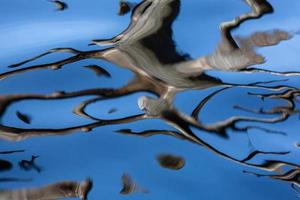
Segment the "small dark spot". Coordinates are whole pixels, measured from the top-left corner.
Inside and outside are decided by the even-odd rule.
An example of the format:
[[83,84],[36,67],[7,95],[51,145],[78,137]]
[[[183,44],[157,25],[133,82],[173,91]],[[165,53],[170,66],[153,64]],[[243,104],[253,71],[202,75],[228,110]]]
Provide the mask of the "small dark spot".
[[17,110],[16,114],[18,118],[22,121],[27,124],[30,124],[31,122],[31,117],[29,115],[22,113],[18,111]]
[[173,170],[179,170],[183,168],[185,164],[185,159],[179,156],[175,156],[168,154],[162,154],[158,156],[157,155],[157,160],[159,163],[161,167],[166,168]]
[[108,113],[109,114],[111,114],[117,112],[117,109],[115,108],[113,108],[109,110]]
[[122,1],[120,1],[119,11],[118,15],[121,16],[122,16],[130,12],[131,9],[128,2]]
[[13,165],[8,161],[4,160],[0,160],[0,172],[3,171],[7,171],[12,169]]

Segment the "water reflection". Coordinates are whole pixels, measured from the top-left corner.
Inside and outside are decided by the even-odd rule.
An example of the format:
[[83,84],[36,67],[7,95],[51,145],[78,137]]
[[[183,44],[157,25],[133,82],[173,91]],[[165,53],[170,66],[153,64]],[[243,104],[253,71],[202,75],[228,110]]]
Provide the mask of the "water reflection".
[[4,160],[0,160],[0,172],[3,171],[11,170],[12,168],[12,164],[8,161]]
[[120,194],[127,195],[133,193],[147,193],[149,192],[145,189],[140,187],[137,183],[133,181],[131,177],[127,174],[125,174],[127,173],[123,174],[121,178],[122,182],[122,188],[120,192]]
[[124,0],[121,0],[119,4],[120,4],[119,6],[119,10],[118,15],[122,16],[128,13],[137,5],[136,3],[132,3]]
[[[0,179],[0,183],[15,182],[31,182],[32,180],[33,179],[27,178],[7,177],[2,177],[2,175],[1,173]],[[0,172],[3,173],[6,171],[9,171],[13,170],[13,163],[7,160],[4,160],[0,159]],[[25,152],[25,150],[12,150],[10,151],[2,151],[1,150],[0,155],[6,155],[10,154],[21,153]],[[18,163],[21,168],[24,167],[28,167],[25,169],[28,170],[30,169],[26,169],[30,166],[25,165],[27,164],[25,163],[29,161],[22,161]],[[36,167],[37,167],[34,162],[35,157],[34,159],[29,163],[34,165],[30,167]],[[2,199],[2,196],[0,195],[1,198],[0,199]],[[0,192],[1,194],[1,189]]]
[[64,2],[57,0],[49,0],[49,1],[54,3],[57,9],[57,11],[62,11],[68,8],[68,5]]
[[26,179],[18,178],[9,177],[5,178],[0,178],[0,182],[4,183],[7,182],[30,182],[33,180],[31,179]]
[[31,160],[21,160],[19,163],[20,168],[26,171],[34,170],[38,172],[39,173],[41,172],[41,168],[36,164],[35,160],[40,157],[38,156],[36,156],[32,155]]
[[16,114],[18,118],[22,121],[27,124],[30,124],[31,122],[31,117],[30,116],[20,112],[21,111],[17,111]]
[[86,65],[88,66],[83,66],[86,68],[91,70],[98,76],[104,76],[108,78],[112,77],[111,76],[111,74],[103,68],[97,65]]
[[168,154],[162,154],[158,156],[157,157],[157,161],[159,162],[160,166],[166,168],[174,170],[179,170],[183,168],[185,164],[185,159],[179,156],[176,156]]
[[42,187],[33,189],[15,190],[0,190],[0,199],[11,200],[22,200],[20,199],[27,200],[32,199],[47,200],[51,199],[74,198],[79,198],[82,200],[86,200],[88,194],[92,187],[92,181],[88,179],[87,180],[80,182],[70,181],[66,181],[60,182]]
[[277,174],[265,175],[267,174],[259,174],[254,172],[244,171],[243,172],[245,173],[252,174],[258,177],[268,177],[273,179],[282,181],[286,182],[291,183],[291,187],[298,193],[299,196],[300,192],[298,189],[298,188],[300,185],[300,171],[298,167],[293,168],[295,169],[291,169],[286,172]]
[[[120,134],[148,137],[155,135],[166,135],[191,142],[203,147],[224,158],[239,164],[267,171],[276,171],[288,167],[293,169],[278,175],[256,175],[260,177],[267,176],[277,180],[286,181],[298,186],[298,176],[299,166],[295,163],[283,161],[284,156],[291,153],[287,151],[269,152],[255,149],[242,159],[238,159],[215,147],[200,137],[205,132],[229,139],[228,134],[229,130],[239,133],[246,133],[251,129],[258,129],[267,133],[286,134],[282,131],[266,129],[261,124],[273,124],[285,121],[293,115],[300,113],[297,107],[300,92],[298,88],[284,84],[283,81],[270,81],[241,84],[224,82],[220,78],[208,74],[210,70],[224,71],[234,71],[238,73],[249,73],[254,74],[258,72],[283,76],[298,76],[300,72],[280,72],[248,67],[266,62],[264,56],[258,53],[257,48],[276,45],[285,40],[291,39],[295,33],[279,30],[272,30],[264,32],[255,32],[246,37],[232,37],[232,31],[240,26],[247,20],[258,19],[273,12],[272,5],[265,0],[245,0],[252,11],[238,16],[232,21],[221,23],[220,28],[221,40],[215,50],[209,55],[193,59],[187,54],[182,53],[177,50],[173,35],[172,25],[180,10],[180,0],[144,0],[133,9],[130,24],[126,30],[111,39],[94,39],[90,45],[110,46],[100,50],[83,51],[72,48],[60,48],[52,49],[35,57],[10,66],[11,70],[0,75],[1,80],[6,78],[34,70],[49,69],[57,70],[67,65],[92,58],[104,60],[134,72],[134,78],[125,85],[119,88],[94,88],[72,92],[62,91],[47,95],[39,94],[24,94],[4,95],[0,97],[0,116],[3,117],[5,113],[12,104],[22,101],[38,100],[43,101],[68,99],[78,97],[93,97],[84,101],[73,110],[76,115],[93,121],[92,123],[56,129],[52,128],[21,128],[0,124],[0,138],[11,141],[18,141],[38,136],[59,135],[71,134],[79,131],[88,132],[96,128],[109,125],[124,124],[141,120],[152,119],[159,119],[172,126],[176,130],[144,130],[140,132],[124,128],[116,132]],[[224,120],[213,123],[206,124],[199,114],[214,97],[234,88],[251,89],[248,94],[263,99],[281,99],[284,104],[268,109],[254,109],[238,105],[234,106],[238,110],[259,114],[260,117],[232,116]],[[157,97],[143,96],[136,101],[142,113],[111,120],[107,119],[101,119],[88,113],[87,107],[97,102],[113,99],[142,91],[150,93]],[[87,181],[82,184],[75,182],[63,182],[37,189],[29,190],[25,193],[16,191],[5,191],[2,195],[14,199],[13,195],[17,196],[23,194],[29,199],[41,194],[48,198],[73,197],[86,198],[86,187],[90,188],[91,182]],[[177,94],[187,90],[203,90],[215,87],[215,90],[200,101],[191,114],[182,113],[173,103]],[[70,57],[59,61],[20,68],[21,65],[31,62],[46,55],[60,52],[74,54]],[[184,165],[184,159],[164,156],[158,158],[161,165],[174,169],[181,169]],[[122,194],[128,194],[139,189],[127,174],[122,177],[123,185]],[[97,65],[89,65],[84,68],[94,71],[96,75],[110,78],[111,74],[103,68]],[[39,172],[40,168],[35,165],[34,157],[29,161],[21,162],[24,169],[34,169]],[[130,11],[130,5],[125,2],[121,2],[120,15]],[[252,162],[257,155],[271,156],[260,163]],[[24,122],[30,124],[30,118],[19,112],[17,117]],[[110,109],[109,113],[116,112]],[[245,122],[241,127],[240,122]],[[254,121],[257,125],[250,123]]]
[[3,154],[8,154],[21,153],[26,151],[24,150],[12,150],[10,151],[0,151],[0,154],[5,155]]

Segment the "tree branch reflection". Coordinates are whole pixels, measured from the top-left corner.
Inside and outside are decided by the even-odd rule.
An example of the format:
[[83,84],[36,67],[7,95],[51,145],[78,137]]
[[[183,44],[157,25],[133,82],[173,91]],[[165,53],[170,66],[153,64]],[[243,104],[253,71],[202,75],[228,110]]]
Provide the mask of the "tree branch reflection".
[[[232,31],[248,20],[258,19],[274,11],[272,6],[267,0],[245,0],[252,12],[237,16],[234,20],[222,23],[220,27],[221,40],[212,54],[192,59],[187,55],[178,52],[173,37],[172,25],[180,10],[180,0],[144,0],[133,9],[130,24],[123,32],[109,39],[97,39],[92,41],[92,45],[108,45],[113,46],[102,50],[83,51],[71,48],[60,48],[52,49],[32,58],[10,66],[10,71],[0,74],[0,80],[35,70],[50,69],[57,70],[68,65],[89,59],[100,59],[129,70],[134,73],[134,77],[125,85],[116,89],[110,88],[95,88],[73,92],[59,92],[48,95],[28,94],[2,95],[0,99],[0,119],[3,117],[9,106],[20,101],[38,100],[42,101],[61,100],[79,97],[90,97],[72,110],[74,113],[92,121],[91,123],[58,129],[48,128],[42,129],[32,128],[26,129],[0,124],[0,138],[12,141],[18,141],[37,136],[62,135],[78,132],[88,132],[96,128],[109,125],[122,124],[150,119],[159,119],[176,129],[174,130],[147,130],[136,132],[130,129],[123,129],[116,132],[132,136],[148,137],[156,135],[167,135],[199,145],[220,156],[233,162],[246,166],[273,172],[283,166],[295,167],[294,171],[289,172],[285,175],[269,176],[274,179],[288,181],[298,185],[294,178],[285,178],[291,174],[295,175],[299,168],[297,164],[281,161],[282,157],[290,152],[274,152],[255,150],[243,159],[238,159],[216,148],[200,137],[205,133],[214,134],[220,137],[228,138],[229,129],[235,133],[247,132],[251,129],[257,129],[270,133],[285,134],[281,131],[274,131],[261,127],[261,124],[273,124],[286,121],[295,114],[299,114],[296,102],[300,92],[298,88],[287,85],[270,85],[277,83],[271,80],[245,84],[227,83],[216,77],[208,75],[208,70],[227,71],[252,74],[261,73],[284,76],[298,76],[300,72],[279,72],[248,67],[266,62],[264,56],[256,52],[258,48],[276,45],[285,40],[291,39],[294,35],[284,30],[275,30],[254,33],[247,37],[233,37]],[[241,110],[257,114],[261,117],[251,117],[240,115],[229,117],[223,120],[208,124],[203,123],[205,116],[200,116],[201,111],[219,94],[223,94],[233,88],[259,90],[259,93],[248,92],[248,94],[263,99],[278,99],[285,103],[284,105],[276,106],[268,110],[261,109],[257,110],[237,105],[235,108]],[[98,118],[88,113],[87,107],[94,103],[123,97],[137,92],[146,92],[154,94],[156,98],[145,96],[137,99],[137,103],[143,114],[135,114],[121,118],[111,120]],[[193,110],[191,114],[185,114],[175,107],[173,103],[178,93],[189,90],[203,90],[217,88],[214,92],[205,96]],[[51,197],[52,193],[58,197],[67,197],[65,192],[57,188],[78,188],[81,184],[74,182],[67,183],[63,182],[35,190],[28,190],[27,194],[30,198],[38,191],[47,192]],[[58,61],[19,68],[23,65],[53,53],[71,53],[70,57]],[[276,160],[265,160],[259,164],[250,162],[258,155],[271,155],[281,157]],[[98,70],[95,72],[110,77],[109,71],[89,66],[88,69]],[[78,192],[71,190],[71,197],[81,197]],[[8,191],[2,195],[18,195],[18,192]],[[248,124],[240,127],[241,122]],[[271,118],[265,115],[276,115]],[[259,125],[252,125],[247,123],[254,123]],[[259,94],[263,89],[265,93]]]

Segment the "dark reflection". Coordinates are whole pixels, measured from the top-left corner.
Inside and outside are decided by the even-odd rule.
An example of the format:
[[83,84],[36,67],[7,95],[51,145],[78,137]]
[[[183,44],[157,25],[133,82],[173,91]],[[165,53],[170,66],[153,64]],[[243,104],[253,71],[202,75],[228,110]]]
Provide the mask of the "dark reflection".
[[[239,73],[249,73],[254,74],[258,72],[286,76],[298,76],[300,72],[278,72],[248,67],[265,62],[265,58],[257,52],[257,48],[275,45],[282,41],[290,39],[294,35],[284,30],[272,30],[264,32],[258,32],[251,34],[247,37],[233,37],[231,31],[237,28],[245,21],[259,18],[274,11],[271,4],[264,0],[245,0],[252,12],[237,16],[234,20],[220,24],[221,40],[215,50],[209,55],[193,59],[186,54],[179,53],[172,35],[172,25],[180,10],[180,0],[160,0],[154,1],[144,0],[133,9],[130,24],[122,33],[110,39],[93,40],[91,44],[112,46],[102,50],[82,51],[71,48],[58,48],[50,50],[35,57],[10,66],[16,69],[0,74],[1,79],[35,70],[46,69],[59,69],[66,65],[91,58],[96,59],[102,59],[121,67],[126,68],[134,73],[134,78],[124,86],[116,89],[108,88],[95,88],[71,92],[63,91],[47,95],[33,94],[20,94],[0,96],[0,116],[3,117],[8,107],[14,103],[22,101],[35,100],[48,101],[87,96],[94,96],[83,102],[74,109],[75,114],[94,121],[88,124],[56,129],[51,128],[45,129],[32,128],[28,129],[8,126],[1,124],[0,129],[0,138],[7,140],[16,141],[27,139],[36,136],[59,135],[71,134],[77,131],[87,132],[99,127],[108,125],[123,124],[140,120],[153,119],[160,119],[177,130],[146,130],[139,132],[125,128],[116,132],[122,134],[146,137],[157,135],[167,135],[191,142],[201,146],[224,158],[242,165],[268,171],[274,171],[284,166],[299,168],[297,164],[281,161],[288,152],[268,152],[256,149],[252,150],[245,158],[238,159],[216,148],[200,137],[203,132],[213,134],[228,139],[229,130],[235,133],[246,133],[252,129],[258,129],[267,133],[286,134],[281,131],[264,128],[263,124],[273,124],[285,121],[295,114],[300,114],[295,102],[299,101],[299,88],[277,83],[279,81],[269,81],[244,84],[233,84],[224,82],[218,78],[207,74],[208,70],[227,71],[235,71]],[[256,96],[262,99],[280,99],[284,104],[268,109],[252,109],[238,105],[234,108],[260,115],[258,117],[232,116],[224,120],[208,124],[203,122],[200,115],[204,107],[216,96],[234,88],[253,89],[247,94]],[[114,99],[138,92],[149,92],[157,97],[151,97],[145,96],[138,99],[137,104],[143,113],[112,120],[100,119],[89,114],[86,109],[89,105],[104,100]],[[189,90],[202,90],[211,88],[216,89],[200,101],[191,114],[184,114],[174,106],[173,102],[177,93]],[[54,62],[20,68],[17,67],[49,54],[57,52],[63,52],[73,54],[68,58]],[[122,179],[124,184],[123,193],[129,193],[132,189],[132,181],[128,175],[124,175]],[[98,66],[89,66],[96,74],[110,76],[108,72]],[[266,159],[260,163],[251,162],[258,155],[270,155],[276,159]],[[201,132],[197,135],[194,130]],[[253,92],[254,88],[260,92]],[[237,124],[244,121],[243,125]],[[252,121],[259,125],[253,125]]]
[[121,178],[122,182],[122,188],[120,192],[120,194],[127,195],[129,194],[138,192],[139,193],[148,193],[148,191],[142,188],[136,183],[133,181],[131,177],[127,174],[123,174]]
[[182,169],[185,165],[185,159],[179,156],[176,156],[168,154],[162,154],[158,156],[157,157],[157,161],[159,162],[160,166],[166,168],[174,170],[178,170]]
[[0,172],[5,171],[11,170],[13,166],[11,162],[5,160],[1,160],[0,158]]
[[60,182],[42,187],[33,189],[11,190],[0,190],[0,199],[11,200],[19,200],[23,199],[38,200],[36,199],[43,200],[55,199],[70,198],[79,198],[82,200],[86,200],[89,192],[92,188],[92,181],[88,179],[86,180],[81,182],[69,181]]
[[118,15],[122,16],[125,15],[131,11],[136,5],[136,3],[132,3],[125,0],[120,0],[119,6],[119,10]]
[[16,114],[18,118],[22,121],[27,124],[30,124],[31,122],[31,117],[30,116],[25,114],[18,111],[17,110]]
[[[31,182],[32,180],[33,179],[26,178],[8,177],[0,177],[0,183],[3,182]],[[0,159],[0,172],[3,172],[7,171],[12,170],[13,166],[13,164],[9,161]],[[0,154],[4,155],[7,154],[22,153],[26,151],[24,150],[13,150],[9,151],[1,151]],[[1,198],[1,194],[0,196]]]
[[8,177],[4,178],[0,178],[0,182],[30,182],[33,180],[31,179],[25,179],[19,178]]
[[89,65],[87,66],[83,66],[86,68],[91,70],[98,76],[104,76],[109,78],[111,77],[110,73],[103,68],[99,66],[95,65]]
[[118,111],[116,108],[111,108],[108,112],[108,114],[112,114]]
[[54,3],[57,9],[55,10],[59,11],[62,11],[68,8],[68,5],[64,2],[57,0],[47,0]]
[[34,170],[38,172],[39,173],[41,172],[41,168],[35,163],[35,160],[40,156],[35,156],[33,155],[31,159],[32,160],[21,160],[19,163],[20,168],[26,171]]
[[260,174],[252,172],[246,171],[242,171],[245,173],[251,174],[256,176],[259,177],[268,177],[277,180],[279,180],[290,183],[292,188],[300,195],[300,191],[299,191],[298,187],[300,187],[300,171],[299,167],[295,167],[294,169],[291,169],[283,173],[275,174],[268,174],[270,175],[264,174]]
[[26,151],[24,150],[13,150],[11,151],[0,151],[0,154],[8,154],[21,153]]

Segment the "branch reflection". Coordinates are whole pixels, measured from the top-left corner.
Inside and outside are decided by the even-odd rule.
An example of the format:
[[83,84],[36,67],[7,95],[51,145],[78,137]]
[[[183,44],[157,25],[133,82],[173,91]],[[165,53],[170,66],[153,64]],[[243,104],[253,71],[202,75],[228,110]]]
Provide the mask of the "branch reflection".
[[[24,94],[4,95],[0,97],[0,115],[1,119],[12,104],[23,101],[37,100],[42,101],[61,100],[79,97],[92,97],[74,108],[74,114],[94,121],[88,124],[56,129],[20,128],[0,124],[0,138],[12,141],[18,141],[37,136],[60,135],[70,134],[81,131],[87,132],[99,127],[118,124],[124,124],[149,119],[160,119],[177,130],[145,130],[141,132],[136,132],[130,129],[122,129],[116,133],[145,137],[157,135],[167,135],[199,145],[222,157],[239,164],[267,171],[275,171],[284,166],[292,166],[293,170],[280,175],[269,175],[272,179],[287,181],[298,186],[295,176],[298,177],[299,165],[281,160],[290,152],[271,152],[255,150],[243,159],[238,159],[218,149],[202,139],[201,134],[209,133],[228,139],[229,130],[239,133],[246,133],[251,129],[258,129],[267,133],[286,134],[281,131],[264,128],[261,124],[272,124],[284,122],[292,116],[299,113],[296,101],[298,101],[300,92],[298,88],[292,86],[279,84],[275,81],[258,82],[245,84],[228,83],[206,73],[211,70],[224,71],[234,71],[238,74],[245,73],[253,74],[264,73],[283,76],[299,76],[300,72],[282,72],[253,68],[253,65],[265,63],[265,57],[257,52],[258,48],[276,45],[283,41],[291,39],[294,35],[284,30],[274,30],[253,33],[246,37],[233,37],[232,31],[240,26],[246,21],[260,18],[274,11],[272,6],[267,0],[245,0],[252,12],[237,16],[234,20],[222,23],[220,27],[221,40],[215,50],[209,55],[193,59],[177,50],[173,35],[172,25],[180,10],[180,0],[144,0],[133,9],[130,24],[121,34],[109,39],[95,39],[90,45],[111,46],[102,50],[83,51],[72,48],[60,48],[52,49],[35,57],[10,66],[11,70],[0,75],[0,80],[35,70],[50,69],[57,70],[67,65],[92,58],[104,60],[133,72],[135,76],[127,84],[119,88],[95,88],[71,92],[64,91],[47,95],[35,94]],[[234,88],[239,88],[247,91],[252,90],[247,94],[263,99],[280,99],[283,104],[267,110],[261,109],[253,109],[236,105],[235,109],[257,114],[261,117],[232,116],[224,120],[208,124],[202,121],[201,110],[218,95]],[[96,102],[118,98],[138,92],[148,92],[155,95],[155,98],[146,96],[137,99],[137,104],[143,113],[112,120],[98,118],[88,113],[86,108]],[[173,103],[177,94],[187,90],[203,90],[212,88],[216,89],[200,101],[191,114],[182,113]],[[63,182],[25,193],[29,197],[38,194],[45,193],[59,197],[81,197],[83,193],[76,190],[83,185],[75,182]],[[68,58],[53,62],[29,66],[21,68],[21,66],[49,54],[62,52],[73,54]],[[96,65],[85,67],[99,75],[111,77],[110,73]],[[258,155],[270,155],[278,157],[279,160],[267,159],[260,163],[250,162]],[[19,192],[6,191],[1,195],[19,195]],[[248,124],[239,126],[240,121]],[[250,125],[255,122],[259,125]],[[256,89],[260,92],[252,92]],[[27,121],[23,115],[23,121]],[[196,134],[194,130],[199,130]]]

